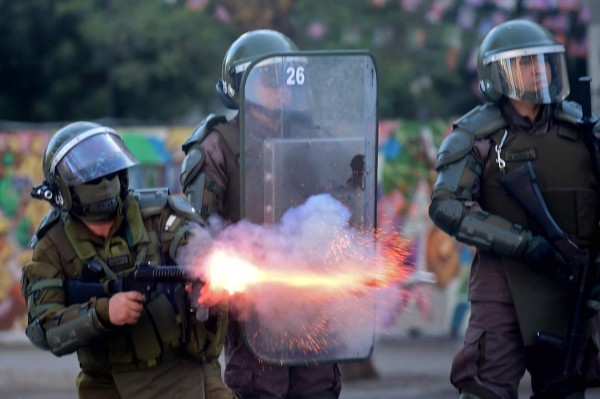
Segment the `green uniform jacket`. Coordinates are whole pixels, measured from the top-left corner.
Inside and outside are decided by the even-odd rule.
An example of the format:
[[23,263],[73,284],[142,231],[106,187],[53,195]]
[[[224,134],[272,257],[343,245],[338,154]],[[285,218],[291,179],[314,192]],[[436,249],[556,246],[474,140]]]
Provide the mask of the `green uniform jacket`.
[[[133,326],[112,326],[109,321],[107,297],[91,298],[89,302],[78,304],[66,304],[64,279],[84,279],[84,262],[93,259],[99,260],[118,277],[127,274],[140,262],[149,261],[154,265],[173,265],[179,248],[186,243],[193,222],[202,222],[187,202],[181,198],[169,196],[165,190],[147,197],[152,200],[138,203],[132,192],[127,198],[107,238],[98,237],[89,231],[82,222],[63,213],[41,231],[30,262],[24,267],[22,289],[28,308],[28,335],[38,346],[44,346],[44,337],[54,328],[71,322],[75,327],[73,333],[76,338],[77,354],[83,370],[87,372],[125,371],[150,367],[165,359],[187,353],[201,362],[218,358],[222,348],[227,321],[225,308],[206,323],[198,321],[189,310],[188,300],[182,285],[168,288],[160,287],[146,300],[140,320]],[[45,347],[58,355],[67,354],[50,346]],[[87,316],[84,327],[78,321]],[[105,282],[107,277],[99,277],[98,281]]]

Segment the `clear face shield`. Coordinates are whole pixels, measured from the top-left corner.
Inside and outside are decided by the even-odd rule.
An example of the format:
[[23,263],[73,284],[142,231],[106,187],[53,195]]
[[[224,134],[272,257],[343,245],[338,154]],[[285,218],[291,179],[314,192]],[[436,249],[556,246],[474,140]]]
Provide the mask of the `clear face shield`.
[[527,101],[546,104],[559,102],[565,99],[570,91],[563,45],[555,45],[506,51],[487,57],[483,60],[484,65],[490,65],[492,83],[504,95],[509,98],[521,101]]
[[58,162],[56,166],[56,171],[61,177],[64,182],[70,187],[90,182],[96,179],[103,177],[139,164],[139,162],[118,137],[113,134],[106,132],[92,135],[76,143],[68,151]]

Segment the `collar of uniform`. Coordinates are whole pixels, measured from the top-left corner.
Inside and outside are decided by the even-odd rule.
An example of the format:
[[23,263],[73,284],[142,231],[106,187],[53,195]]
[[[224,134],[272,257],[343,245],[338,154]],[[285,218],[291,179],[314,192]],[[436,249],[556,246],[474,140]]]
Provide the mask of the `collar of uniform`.
[[99,245],[103,245],[108,240],[112,237],[120,230],[123,223],[122,206],[119,206],[113,223],[107,237],[102,237],[95,234],[88,228],[83,221],[76,217],[69,215],[65,224],[68,234],[73,234],[73,238],[79,241],[89,241]]
[[72,245],[79,259],[89,259],[96,256],[97,252],[93,244],[102,245],[106,240],[102,237],[97,236],[90,231],[80,219],[70,216],[66,218],[64,225],[64,231],[69,241]]
[[508,101],[503,101],[499,104],[503,114],[508,122],[511,130],[518,132],[522,132],[534,135],[541,135],[546,133],[550,130],[553,111],[553,104],[542,104],[536,120],[534,123],[527,117],[521,116]]

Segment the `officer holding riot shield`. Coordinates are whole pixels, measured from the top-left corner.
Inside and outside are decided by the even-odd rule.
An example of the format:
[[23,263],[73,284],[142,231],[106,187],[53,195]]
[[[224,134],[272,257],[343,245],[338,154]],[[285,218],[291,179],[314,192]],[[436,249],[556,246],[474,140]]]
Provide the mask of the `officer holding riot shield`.
[[[362,53],[343,67],[332,69],[337,63],[329,56],[315,63],[309,52],[299,52],[295,44],[285,35],[273,30],[257,30],[244,33],[229,48],[223,62],[222,78],[217,84],[217,93],[225,106],[239,111],[232,119],[211,115],[201,122],[183,146],[186,156],[182,166],[181,181],[186,195],[205,218],[216,213],[232,223],[245,219],[257,224],[276,223],[288,208],[300,205],[313,194],[329,193],[353,210],[352,222],[366,227],[373,226],[375,207],[376,90],[373,61]],[[336,362],[354,356],[365,357],[370,354],[372,343],[368,341],[355,352],[345,352],[345,348],[326,348],[321,352],[310,353],[273,343],[285,341],[276,329],[271,329],[266,321],[255,315],[246,320],[231,322],[225,347],[226,359],[225,382],[244,398],[337,398],[341,390],[340,374]],[[340,85],[325,86],[334,73],[350,82],[358,82],[359,89],[349,84],[348,93],[336,93]],[[323,104],[336,104],[332,96],[346,96],[353,101],[340,102],[344,107],[353,106],[343,111]],[[322,122],[327,119],[345,123],[341,126]]]
[[452,365],[451,380],[463,398],[502,399],[517,398],[520,381],[526,370],[530,373],[534,398],[583,398],[586,387],[598,385],[598,341],[588,314],[576,302],[582,266],[594,263],[599,247],[598,230],[600,193],[597,179],[600,127],[596,124],[594,133],[581,128],[582,111],[579,105],[565,100],[569,92],[564,47],[543,27],[528,20],[512,20],[497,26],[488,33],[480,45],[478,56],[479,88],[487,101],[454,122],[453,131],[440,146],[436,167],[438,177],[434,187],[429,213],[436,226],[463,242],[478,248],[471,269],[469,296],[472,308],[463,348],[457,354]]

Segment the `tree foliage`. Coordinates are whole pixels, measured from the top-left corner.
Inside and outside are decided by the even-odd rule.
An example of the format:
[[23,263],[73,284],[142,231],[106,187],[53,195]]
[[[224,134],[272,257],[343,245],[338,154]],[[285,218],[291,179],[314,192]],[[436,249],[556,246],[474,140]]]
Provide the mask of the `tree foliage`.
[[[413,119],[429,119],[433,117],[450,117],[462,114],[481,101],[476,84],[475,52],[484,35],[495,25],[511,18],[526,18],[538,21],[557,33],[557,37],[565,43],[569,55],[574,47],[581,48],[585,38],[585,13],[582,4],[575,0],[563,5],[547,0],[528,1],[520,0],[479,0],[475,1],[443,0],[345,0],[343,7],[337,2],[325,2],[321,0],[303,0],[294,3],[293,18],[294,28],[303,48],[368,48],[374,55],[378,64],[379,90],[379,113],[386,118],[401,117]],[[573,82],[581,71],[581,58],[570,59],[569,71]]]
[[211,104],[214,98],[214,83],[220,72],[220,62],[229,42],[238,34],[232,27],[218,22],[207,12],[191,12],[181,4],[162,1],[130,0],[126,1],[110,0],[22,0],[18,1],[0,0],[0,16],[11,23],[0,23],[0,72],[2,79],[0,97],[1,116],[5,119],[36,121],[107,117],[155,120],[171,120],[189,111],[192,106],[199,104]]
[[[243,32],[259,28],[274,28],[288,35],[304,50],[367,48],[374,54],[378,70],[380,117],[422,119],[460,115],[479,102],[473,65],[474,50],[483,36],[494,24],[511,17],[527,17],[561,29],[562,40],[570,40],[568,51],[582,52],[583,45],[578,41],[585,33],[585,22],[575,0],[560,9],[551,1],[483,0],[464,2],[456,0],[347,0],[343,2],[316,0],[57,0],[0,0],[0,119],[27,121],[54,121],[108,117],[166,123],[180,120],[193,112],[214,112],[219,105],[214,92],[215,81],[220,77],[222,59],[230,43]],[[578,60],[570,60],[571,81],[586,71]],[[553,3],[555,8],[541,7],[544,3]]]

